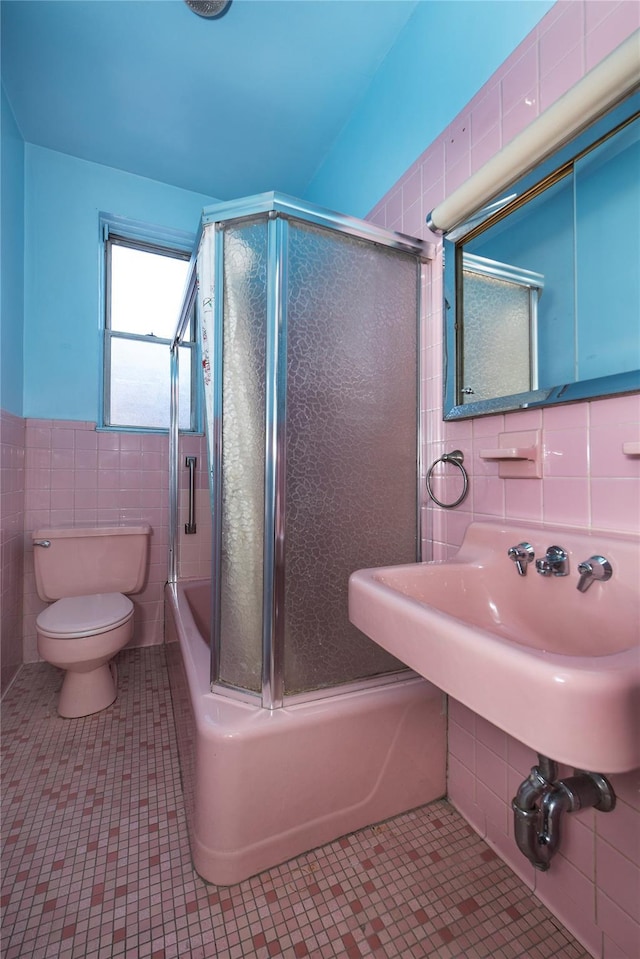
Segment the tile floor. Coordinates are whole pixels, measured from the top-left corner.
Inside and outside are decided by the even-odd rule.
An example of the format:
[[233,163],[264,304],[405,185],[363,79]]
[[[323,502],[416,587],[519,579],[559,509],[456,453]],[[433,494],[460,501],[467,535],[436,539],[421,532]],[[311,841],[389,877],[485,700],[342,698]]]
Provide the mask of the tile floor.
[[3,722],[3,959],[116,959],[179,959],[227,959],[401,957],[521,959],[587,959],[588,955],[444,799],[341,839],[230,888],[207,885],[192,869],[184,817],[168,680],[162,646],[120,653],[120,697],[112,708],[86,719],[64,720],[56,715],[55,702],[61,674],[45,663],[24,667],[2,704]]

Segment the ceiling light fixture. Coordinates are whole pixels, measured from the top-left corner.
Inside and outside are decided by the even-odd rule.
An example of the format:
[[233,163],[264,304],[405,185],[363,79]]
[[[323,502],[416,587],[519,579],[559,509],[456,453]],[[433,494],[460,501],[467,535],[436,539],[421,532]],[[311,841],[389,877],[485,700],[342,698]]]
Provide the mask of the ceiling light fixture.
[[232,0],[185,0],[185,2],[190,9],[199,16],[208,19],[216,19],[220,18],[227,12]]

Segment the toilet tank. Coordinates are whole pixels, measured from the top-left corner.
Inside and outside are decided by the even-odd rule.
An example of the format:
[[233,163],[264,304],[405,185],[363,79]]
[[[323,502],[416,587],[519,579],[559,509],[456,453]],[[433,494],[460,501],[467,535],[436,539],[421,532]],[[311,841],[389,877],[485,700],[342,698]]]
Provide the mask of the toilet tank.
[[128,526],[41,528],[32,533],[36,587],[39,598],[48,602],[67,597],[109,592],[136,593],[143,589],[148,563],[149,538],[152,529],[147,523]]

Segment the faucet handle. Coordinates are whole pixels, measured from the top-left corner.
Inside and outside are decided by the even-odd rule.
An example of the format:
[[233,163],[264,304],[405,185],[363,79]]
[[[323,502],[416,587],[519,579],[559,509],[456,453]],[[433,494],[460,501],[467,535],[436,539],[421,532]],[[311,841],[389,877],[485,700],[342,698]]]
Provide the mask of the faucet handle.
[[519,576],[526,576],[527,566],[534,561],[535,554],[532,546],[527,542],[523,542],[508,549],[508,556],[516,565]]
[[604,582],[608,581],[611,577],[613,573],[612,567],[608,560],[604,557],[599,555],[595,555],[578,565],[578,570],[580,577],[577,587],[580,592],[586,592],[593,582],[597,580]]
[[548,547],[545,557],[536,561],[536,571],[544,576],[550,576],[561,577],[569,575],[569,559],[566,551],[562,546],[553,545]]

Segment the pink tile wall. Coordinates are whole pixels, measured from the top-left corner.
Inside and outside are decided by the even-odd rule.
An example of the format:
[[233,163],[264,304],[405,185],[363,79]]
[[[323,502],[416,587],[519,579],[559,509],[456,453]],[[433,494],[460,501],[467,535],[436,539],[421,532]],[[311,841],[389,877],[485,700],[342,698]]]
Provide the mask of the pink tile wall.
[[[430,464],[446,450],[462,448],[470,476],[470,494],[460,508],[448,512],[424,502],[425,558],[446,558],[456,550],[473,519],[503,518],[635,532],[640,526],[640,458],[623,455],[622,443],[640,439],[640,397],[636,395],[449,423],[442,421],[442,264],[440,247],[427,286],[421,402],[426,438],[425,463]],[[612,778],[619,804],[611,815],[589,810],[566,818],[562,848],[548,873],[537,873],[517,849],[513,839],[510,800],[536,760],[535,754],[455,701],[450,703],[449,733],[449,797],[475,827],[598,958],[637,959],[640,955],[640,771]],[[640,25],[640,3],[612,0],[561,0],[372,211],[369,218],[381,225],[437,241],[424,226],[427,213]],[[479,449],[497,446],[498,433],[541,428],[545,448],[542,480],[499,479],[497,463],[479,459]],[[443,496],[457,492],[459,480],[453,476],[440,482],[439,491]]]
[[[163,642],[163,587],[167,579],[169,499],[168,492],[168,436],[160,434],[96,431],[94,423],[29,419],[25,429],[24,579],[23,655],[25,663],[38,660],[34,620],[44,605],[36,594],[33,570],[33,550],[30,539],[31,532],[40,526],[145,521],[152,526],[149,575],[145,589],[133,598],[136,608],[133,645],[151,645]],[[184,455],[198,455],[197,485],[201,501],[205,499],[207,478],[203,437],[181,437],[180,466],[184,466]],[[181,487],[187,484],[187,471],[181,467],[179,474]]]
[[4,693],[16,674],[22,661],[23,548],[24,485],[25,481],[24,462],[25,428],[23,419],[5,411],[0,411],[0,631],[0,693]]

